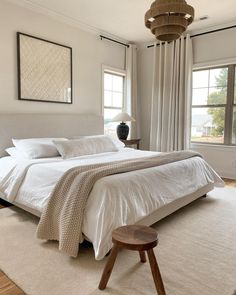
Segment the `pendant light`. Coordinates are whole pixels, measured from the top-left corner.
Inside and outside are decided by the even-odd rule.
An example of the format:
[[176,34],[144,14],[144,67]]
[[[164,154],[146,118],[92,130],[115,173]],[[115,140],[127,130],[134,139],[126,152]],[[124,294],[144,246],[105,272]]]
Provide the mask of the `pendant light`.
[[193,22],[194,18],[194,8],[187,4],[185,0],[155,0],[152,4],[150,9],[146,12],[145,17],[145,23],[146,27],[150,29],[153,34],[155,35],[158,40],[163,41],[173,41],[178,39],[186,30],[189,25]]

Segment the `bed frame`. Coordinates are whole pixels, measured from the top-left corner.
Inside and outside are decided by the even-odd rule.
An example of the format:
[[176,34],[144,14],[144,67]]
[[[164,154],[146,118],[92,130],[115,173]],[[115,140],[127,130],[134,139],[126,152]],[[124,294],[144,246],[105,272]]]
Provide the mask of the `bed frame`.
[[155,223],[171,214],[196,200],[202,197],[206,197],[207,193],[214,189],[214,185],[213,184],[209,184],[191,194],[187,195],[172,202],[158,209],[149,215],[140,220],[137,224],[149,226],[155,224]]
[[[5,156],[5,149],[12,146],[11,138],[54,137],[72,137],[76,135],[92,135],[103,134],[104,130],[103,116],[93,115],[74,115],[28,114],[0,114],[0,157]],[[185,196],[157,210],[148,216],[139,221],[138,224],[146,225],[150,226],[158,221],[206,194],[214,188],[214,184],[209,184],[191,194]],[[20,204],[15,203],[13,204],[39,217],[40,216],[39,212],[33,210]]]
[[82,114],[70,114],[66,115],[54,114],[0,114],[0,158],[6,155],[5,149],[12,146],[12,138],[20,139],[21,138],[46,137],[68,137],[88,135],[96,135],[104,133],[104,124],[103,117],[98,115]]

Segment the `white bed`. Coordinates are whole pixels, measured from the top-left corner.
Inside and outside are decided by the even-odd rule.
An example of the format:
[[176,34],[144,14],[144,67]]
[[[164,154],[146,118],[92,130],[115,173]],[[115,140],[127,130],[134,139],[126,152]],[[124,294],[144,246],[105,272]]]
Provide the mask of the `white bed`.
[[[85,212],[83,226],[83,234],[93,245],[96,259],[102,259],[111,247],[111,233],[113,229],[121,225],[138,223],[150,225],[210,191],[216,185],[221,186],[223,183],[219,177],[204,160],[198,157],[157,167],[105,177],[96,182],[88,200]],[[148,157],[157,153],[124,148],[115,152],[86,156],[65,160],[60,157],[34,160],[18,160],[11,157],[4,157],[0,159],[0,193],[2,198],[40,217],[42,211],[45,206],[53,188],[64,172],[75,166],[116,161],[141,157]],[[100,129],[96,131],[91,129],[91,133],[99,133]],[[53,135],[66,136],[66,133]]]

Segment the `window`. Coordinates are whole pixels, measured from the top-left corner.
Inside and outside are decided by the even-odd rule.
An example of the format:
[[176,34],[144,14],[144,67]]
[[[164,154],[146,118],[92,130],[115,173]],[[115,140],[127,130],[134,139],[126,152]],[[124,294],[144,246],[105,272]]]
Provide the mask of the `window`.
[[111,122],[111,121],[116,115],[124,110],[124,100],[125,78],[125,73],[121,71],[113,72],[115,71],[104,70],[104,94],[103,92],[104,100],[104,128],[105,134],[110,134],[108,135],[115,136],[116,134],[116,127],[118,123],[116,122]]
[[192,106],[192,119],[191,138],[192,142],[209,143],[231,145],[236,143],[236,68],[233,64],[229,66],[194,71],[193,74]]
[[233,109],[233,121],[232,136],[232,144],[236,144],[236,68],[235,66],[234,73],[234,94]]

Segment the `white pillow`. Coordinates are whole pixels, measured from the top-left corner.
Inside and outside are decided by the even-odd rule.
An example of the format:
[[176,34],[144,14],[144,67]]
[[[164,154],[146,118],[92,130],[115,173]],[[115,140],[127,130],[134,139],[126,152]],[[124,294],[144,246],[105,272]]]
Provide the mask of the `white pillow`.
[[11,148],[7,148],[5,151],[11,156],[15,158],[25,158],[25,155],[21,152],[19,150],[18,151],[16,147],[9,147]]
[[110,138],[106,136],[100,136],[98,137],[83,137],[83,138],[64,141],[54,141],[56,147],[63,158],[63,159],[67,159],[81,156],[88,155],[103,153],[110,152],[116,152],[119,150]]
[[121,149],[125,147],[125,144],[117,138],[114,138],[108,135],[94,135],[92,136],[76,136],[72,137],[75,139],[88,138],[93,138],[106,137],[110,138],[118,149]]
[[[12,139],[13,143],[19,152],[20,151],[26,158],[30,159],[45,158],[51,157],[55,157],[59,156],[59,155],[58,151],[53,142],[53,140],[56,140],[57,138],[31,138],[33,139]],[[65,141],[68,139],[64,138],[58,138],[58,139],[58,140]]]
[[52,137],[54,138],[35,138],[19,139],[12,139],[13,144],[17,147],[18,144],[22,142],[28,142],[45,143],[52,143],[54,139],[55,140],[67,140],[67,138],[58,138]]

